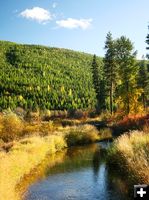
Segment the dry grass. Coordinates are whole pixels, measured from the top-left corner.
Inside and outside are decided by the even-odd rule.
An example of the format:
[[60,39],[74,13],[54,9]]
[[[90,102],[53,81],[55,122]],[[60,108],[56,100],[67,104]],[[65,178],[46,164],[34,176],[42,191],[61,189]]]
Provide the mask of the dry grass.
[[100,140],[108,139],[111,139],[112,137],[112,132],[110,128],[102,128],[102,130],[101,128],[99,132]]
[[20,135],[22,131],[24,126],[23,122],[16,114],[12,113],[9,113],[0,117],[0,138],[3,140],[7,142],[11,140],[15,139]]
[[0,152],[0,199],[3,200],[17,200],[19,199],[19,195],[16,191],[16,186],[21,180],[25,174],[29,174],[31,170],[33,170],[36,166],[40,164],[47,154],[51,154],[62,149],[62,148],[66,147],[66,144],[62,136],[56,136],[52,135],[54,136],[40,137],[38,136],[30,138],[26,138],[21,140],[14,145],[9,152],[10,153]]
[[35,122],[37,123],[31,121],[29,122],[23,120],[17,115],[14,113],[10,112],[3,115],[0,115],[0,140],[4,141],[5,142],[9,142],[14,140],[19,139],[25,136],[31,136],[36,135],[45,136],[50,134],[56,130],[58,126],[53,123],[53,121],[44,122],[38,121]]
[[138,180],[140,184],[141,183],[149,183],[149,134],[142,132],[136,131],[134,131],[129,134],[125,134],[118,138],[114,143],[112,147],[109,151],[109,162],[113,164],[117,163],[120,167],[123,170],[127,172],[131,180]]
[[90,125],[81,125],[79,126],[67,127],[65,130],[65,138],[68,145],[69,146],[79,145],[84,144],[92,143],[98,140],[99,138],[98,132],[96,128],[94,126]]

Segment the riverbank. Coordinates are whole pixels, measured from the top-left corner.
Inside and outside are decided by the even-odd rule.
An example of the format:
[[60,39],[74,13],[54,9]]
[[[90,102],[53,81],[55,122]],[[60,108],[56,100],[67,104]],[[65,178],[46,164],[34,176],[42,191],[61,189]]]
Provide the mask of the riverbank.
[[19,200],[20,198],[19,194],[16,190],[16,186],[20,183],[23,177],[28,174],[42,162],[48,154],[51,155],[58,151],[60,151],[65,148],[71,146],[86,144],[92,143],[96,141],[100,138],[96,129],[96,128],[90,125],[81,125],[83,126],[64,127],[66,128],[59,127],[59,129],[52,134],[47,136],[29,136],[25,138],[18,140],[11,142],[10,145],[6,143],[2,151],[0,151],[0,192],[2,200]]
[[16,191],[16,186],[21,180],[24,176],[25,174],[29,174],[31,170],[32,170],[40,164],[48,154],[52,154],[56,152],[61,150],[67,146],[65,141],[63,137],[54,135],[53,136],[49,136],[45,137],[35,136],[30,138],[26,138],[16,142],[15,143],[9,152],[9,153],[3,152],[5,151],[0,152],[0,188],[1,200],[18,200],[20,199],[19,195]]
[[140,131],[133,131],[120,136],[114,141],[113,146],[109,148],[108,153],[108,163],[110,168],[117,169],[117,168],[123,173],[127,176],[127,178],[129,181],[129,183],[136,184],[149,184],[149,132],[147,129],[146,132]]
[[60,125],[54,125],[52,121],[46,122],[42,122],[34,123],[28,122],[23,120],[13,113],[8,114],[0,116],[0,135],[1,139],[0,150],[0,188],[1,200],[19,200],[20,198],[19,194],[16,190],[16,186],[20,183],[23,177],[28,174],[40,164],[45,158],[47,154],[52,155],[56,152],[61,150],[67,147],[72,146],[92,143],[100,139],[100,135],[98,131],[95,127],[91,125],[87,125],[69,126],[63,127]]

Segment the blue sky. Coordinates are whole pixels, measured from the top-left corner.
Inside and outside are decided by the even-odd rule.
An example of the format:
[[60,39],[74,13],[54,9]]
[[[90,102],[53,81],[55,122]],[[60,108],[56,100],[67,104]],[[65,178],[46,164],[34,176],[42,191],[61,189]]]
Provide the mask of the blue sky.
[[0,0],[0,40],[7,40],[21,43],[34,44],[38,44],[72,49],[99,55],[100,56],[104,56],[104,44],[106,35],[108,31],[112,32],[114,38],[124,35],[131,39],[134,44],[135,49],[138,50],[138,56],[140,59],[142,55],[146,53],[146,49],[145,38],[148,32],[147,26],[149,25],[149,0]]

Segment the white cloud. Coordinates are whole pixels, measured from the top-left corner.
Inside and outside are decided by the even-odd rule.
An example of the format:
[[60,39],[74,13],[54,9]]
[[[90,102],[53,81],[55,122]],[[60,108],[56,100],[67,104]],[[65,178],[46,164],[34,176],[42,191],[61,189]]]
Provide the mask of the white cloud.
[[54,2],[52,5],[53,8],[56,8],[58,5],[58,3]]
[[53,17],[51,13],[49,11],[39,7],[34,7],[31,9],[27,9],[21,12],[20,15],[25,18],[28,19],[34,20],[40,23],[43,23],[44,24],[53,19],[51,18]]
[[80,28],[84,30],[90,27],[91,26],[91,22],[94,20],[90,19],[81,19],[77,20],[79,19],[67,18],[69,19],[56,21],[56,24],[60,27],[71,29],[73,29]]

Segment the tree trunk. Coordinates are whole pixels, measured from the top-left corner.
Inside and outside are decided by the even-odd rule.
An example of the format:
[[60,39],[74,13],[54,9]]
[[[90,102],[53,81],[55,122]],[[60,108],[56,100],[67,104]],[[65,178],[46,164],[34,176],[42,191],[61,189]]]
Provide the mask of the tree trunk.
[[144,93],[142,94],[142,98],[144,109],[145,111],[146,109],[146,103],[145,94]]
[[126,109],[128,115],[130,111],[130,106],[129,93],[129,82],[127,80],[126,84],[127,98],[126,103],[127,101]]
[[111,81],[110,95],[110,110],[112,116],[113,113],[113,82]]

